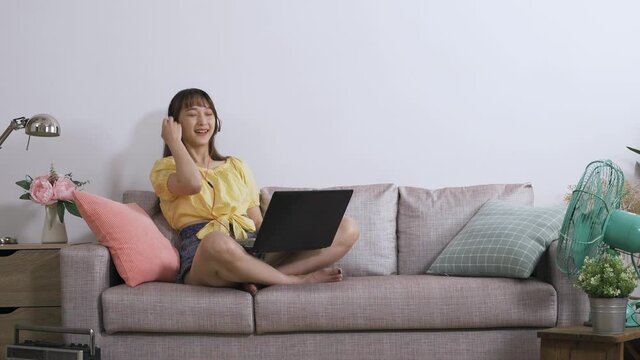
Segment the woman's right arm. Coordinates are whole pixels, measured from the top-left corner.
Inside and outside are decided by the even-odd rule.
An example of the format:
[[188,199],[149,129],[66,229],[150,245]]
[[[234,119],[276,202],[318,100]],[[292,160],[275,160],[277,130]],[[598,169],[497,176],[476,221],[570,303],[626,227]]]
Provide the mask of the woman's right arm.
[[200,172],[181,140],[182,136],[182,132],[181,125],[177,122],[173,120],[173,117],[168,117],[163,120],[162,131],[162,138],[169,148],[174,158],[176,166],[176,172],[170,175],[168,179],[167,186],[170,192],[175,195],[192,195],[200,192],[202,184],[202,180]]

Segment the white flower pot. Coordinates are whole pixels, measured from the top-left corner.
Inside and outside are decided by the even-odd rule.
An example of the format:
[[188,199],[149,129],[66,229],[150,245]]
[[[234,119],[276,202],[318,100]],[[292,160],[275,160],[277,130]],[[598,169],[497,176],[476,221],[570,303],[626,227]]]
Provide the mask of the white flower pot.
[[60,222],[59,218],[57,214],[56,204],[51,205],[45,205],[45,221],[44,223],[41,243],[67,243],[68,239],[65,224]]

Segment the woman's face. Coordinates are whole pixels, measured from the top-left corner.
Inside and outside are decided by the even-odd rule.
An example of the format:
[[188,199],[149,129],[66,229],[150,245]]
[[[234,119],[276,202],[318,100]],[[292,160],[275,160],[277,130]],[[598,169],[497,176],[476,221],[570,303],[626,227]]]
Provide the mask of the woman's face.
[[207,106],[195,105],[187,108],[183,108],[180,112],[179,119],[182,129],[182,138],[185,143],[193,147],[208,146],[209,139],[214,135],[215,127],[215,117],[212,109]]

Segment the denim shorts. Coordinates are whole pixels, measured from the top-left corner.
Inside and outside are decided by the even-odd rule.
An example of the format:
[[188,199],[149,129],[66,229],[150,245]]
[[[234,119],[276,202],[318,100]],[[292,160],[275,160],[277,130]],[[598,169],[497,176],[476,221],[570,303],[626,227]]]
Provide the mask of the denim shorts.
[[[180,267],[177,275],[176,276],[176,283],[184,283],[184,279],[187,273],[190,271],[194,257],[200,241],[195,235],[208,223],[206,221],[202,223],[193,224],[186,227],[179,232],[179,236],[181,240],[179,248],[180,262]],[[249,237],[255,237],[255,233],[248,232]]]

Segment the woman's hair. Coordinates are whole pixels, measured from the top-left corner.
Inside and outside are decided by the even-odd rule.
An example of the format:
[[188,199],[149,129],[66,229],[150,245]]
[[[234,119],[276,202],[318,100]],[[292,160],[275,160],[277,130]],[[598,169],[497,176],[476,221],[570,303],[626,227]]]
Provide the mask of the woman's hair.
[[[227,156],[222,156],[217,150],[215,146],[214,139],[220,128],[220,121],[218,117],[216,109],[212,100],[206,92],[202,90],[194,88],[180,90],[173,98],[170,103],[168,109],[168,116],[172,116],[175,121],[179,122],[179,116],[182,109],[189,108],[193,106],[201,106],[210,108],[213,112],[215,120],[214,132],[209,141],[209,149],[210,157],[214,160],[224,160],[228,158]],[[172,156],[172,154],[168,146],[165,143],[163,157]]]

